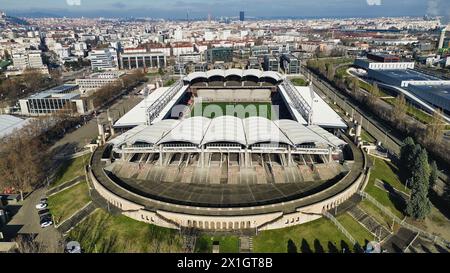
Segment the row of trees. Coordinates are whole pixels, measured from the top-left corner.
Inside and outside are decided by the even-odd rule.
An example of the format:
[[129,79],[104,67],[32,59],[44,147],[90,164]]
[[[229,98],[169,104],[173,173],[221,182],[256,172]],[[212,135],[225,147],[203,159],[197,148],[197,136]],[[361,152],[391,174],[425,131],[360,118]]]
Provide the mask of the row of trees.
[[64,135],[70,128],[74,128],[74,125],[81,122],[81,118],[77,117],[61,112],[45,118],[38,118],[34,119],[25,127],[7,136],[0,139],[0,192],[8,188],[20,193],[23,199],[23,193],[31,191],[36,186],[45,181],[51,167],[49,147]]
[[139,69],[134,71],[131,73],[124,76],[120,79],[113,83],[105,86],[97,90],[91,97],[91,99],[95,108],[99,107],[107,103],[113,99],[118,95],[125,89],[129,91],[130,90],[140,83],[147,80],[146,75],[144,71]]
[[443,140],[443,132],[446,124],[442,116],[442,111],[438,110],[433,114],[429,122],[425,124],[408,117],[408,105],[403,94],[398,95],[393,103],[393,107],[386,106],[386,103],[382,102],[380,98],[380,90],[376,83],[372,86],[365,84],[364,88],[368,93],[364,92],[361,88],[361,83],[359,79],[351,76],[343,77],[335,76],[335,68],[333,63],[322,61],[324,60],[310,60],[307,67],[326,78],[336,87],[342,90],[349,90],[348,94],[354,99],[365,106],[371,111],[401,133],[407,135],[413,136],[416,141],[422,145],[437,158],[442,160],[450,165],[450,144]]
[[401,150],[401,154],[399,162],[400,164],[401,175],[404,181],[406,181],[411,189],[411,196],[407,203],[406,212],[408,215],[416,219],[422,220],[431,212],[431,203],[429,199],[429,194],[437,180],[437,167],[435,161],[429,162],[426,149],[422,148],[420,144],[416,144],[412,138],[409,137],[404,140]]
[[22,75],[15,77],[8,78],[3,80],[0,85],[0,100],[9,102],[13,102],[20,98],[24,97],[39,90],[54,86],[61,83],[60,75],[45,75],[38,70],[32,69],[26,69]]

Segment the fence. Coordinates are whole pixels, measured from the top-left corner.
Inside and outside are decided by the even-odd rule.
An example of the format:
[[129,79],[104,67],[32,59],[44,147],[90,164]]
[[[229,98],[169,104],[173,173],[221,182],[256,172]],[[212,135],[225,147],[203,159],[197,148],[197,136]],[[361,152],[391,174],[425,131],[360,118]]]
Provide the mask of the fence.
[[339,222],[332,214],[326,211],[323,211],[323,215],[334,223],[338,229],[339,230],[343,233],[352,244],[354,247],[357,243],[357,242],[353,237]]
[[405,222],[399,218],[388,209],[385,207],[374,198],[367,193],[362,191],[358,191],[358,194],[362,197],[366,199],[377,207],[384,213],[394,220],[397,223],[405,228],[417,233],[431,240],[436,243],[440,243],[445,245],[449,245],[450,243],[444,239],[438,236],[432,234],[428,232],[422,230],[412,225]]

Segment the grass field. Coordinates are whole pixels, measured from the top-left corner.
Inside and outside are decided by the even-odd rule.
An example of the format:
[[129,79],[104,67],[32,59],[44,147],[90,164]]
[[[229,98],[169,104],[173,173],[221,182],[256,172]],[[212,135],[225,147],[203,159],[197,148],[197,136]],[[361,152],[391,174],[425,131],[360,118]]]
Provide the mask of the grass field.
[[65,220],[88,203],[90,201],[88,185],[83,181],[78,184],[67,189],[48,198],[49,209],[54,217],[56,224],[60,223]]
[[374,163],[371,172],[369,181],[365,191],[390,210],[396,215],[400,218],[404,217],[404,212],[403,214],[405,204],[396,198],[392,196],[386,191],[375,186],[375,180],[378,179],[390,185],[394,189],[408,193],[411,191],[404,186],[397,175],[398,171],[397,167],[393,163],[384,161],[384,160],[372,157],[373,163]]
[[373,240],[374,236],[366,229],[347,213],[343,214],[339,215],[338,214],[337,219],[344,227],[362,247],[365,247],[367,243]]
[[198,238],[197,239],[195,248],[195,252],[202,253],[212,253],[212,246],[214,241],[219,241],[220,253],[239,253],[239,238],[236,236],[219,236],[203,235]]
[[77,177],[83,175],[84,175],[84,167],[88,164],[91,154],[88,154],[74,159],[70,159],[63,162],[61,166],[60,166],[56,175],[56,179],[52,184],[51,186],[56,186],[60,185],[65,182],[72,180]]
[[362,140],[367,142],[374,143],[376,142],[376,139],[366,131],[364,130],[362,130],[361,133],[361,138]]
[[117,216],[111,215],[100,209],[98,209],[84,221],[69,233],[69,239],[79,241],[84,252],[93,253],[124,253],[149,252],[153,253],[182,252],[182,239],[179,234],[178,231],[159,227],[137,221],[122,215]]
[[276,230],[262,231],[253,239],[254,253],[278,253],[295,252],[308,253],[312,252],[316,253],[325,252],[341,252],[344,247],[348,253],[349,248],[352,252],[354,248],[342,233],[334,226],[332,222],[324,218],[320,218],[320,219],[300,225]]
[[293,78],[295,79],[291,79],[291,82],[296,86],[307,86],[308,84],[307,80],[306,80],[302,78]]
[[195,105],[191,113],[191,116],[202,116],[206,117],[211,118],[217,117],[225,115],[233,116],[241,118],[245,118],[255,116],[265,117],[271,120],[272,116],[272,107],[271,103],[242,103],[215,102],[211,103],[204,103]]

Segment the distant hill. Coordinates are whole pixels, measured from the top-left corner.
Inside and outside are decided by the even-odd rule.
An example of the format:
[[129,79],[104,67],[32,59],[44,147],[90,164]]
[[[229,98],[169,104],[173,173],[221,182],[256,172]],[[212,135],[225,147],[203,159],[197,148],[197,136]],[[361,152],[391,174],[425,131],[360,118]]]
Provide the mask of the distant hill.
[[25,25],[29,25],[29,23],[25,20],[15,17],[11,16],[7,16],[6,19],[7,22],[12,24]]

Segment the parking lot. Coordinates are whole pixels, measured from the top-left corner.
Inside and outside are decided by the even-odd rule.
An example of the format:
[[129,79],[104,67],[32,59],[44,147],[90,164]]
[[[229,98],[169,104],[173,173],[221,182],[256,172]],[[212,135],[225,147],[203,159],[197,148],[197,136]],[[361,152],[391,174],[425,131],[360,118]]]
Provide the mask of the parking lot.
[[15,238],[17,234],[29,234],[35,237],[36,242],[41,243],[48,252],[56,252],[59,248],[58,243],[62,237],[62,236],[53,225],[46,228],[41,228],[38,211],[35,207],[39,202],[42,197],[45,197],[46,188],[40,188],[32,193],[23,201],[18,210],[6,226],[4,230],[5,239]]

